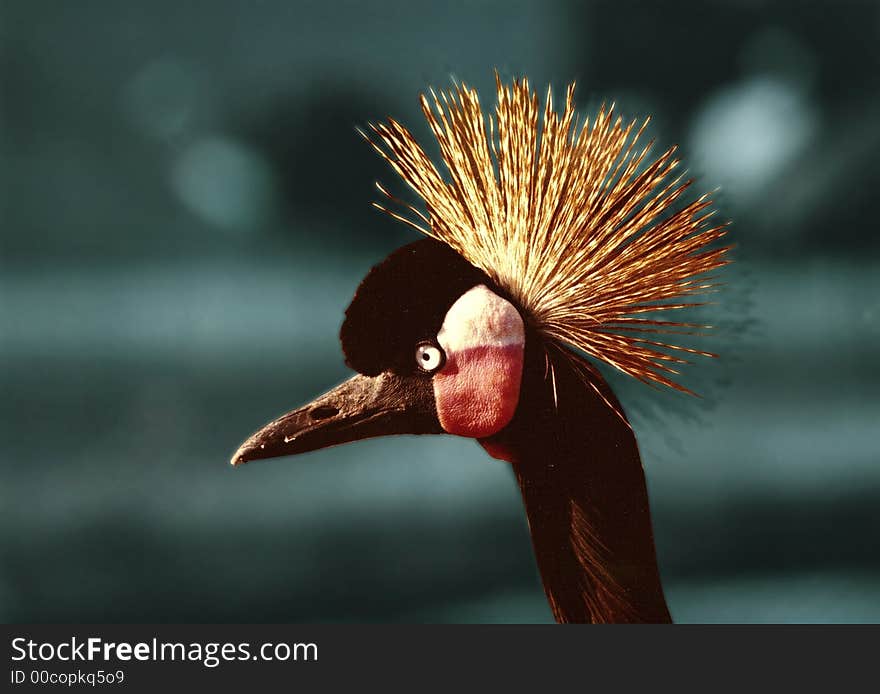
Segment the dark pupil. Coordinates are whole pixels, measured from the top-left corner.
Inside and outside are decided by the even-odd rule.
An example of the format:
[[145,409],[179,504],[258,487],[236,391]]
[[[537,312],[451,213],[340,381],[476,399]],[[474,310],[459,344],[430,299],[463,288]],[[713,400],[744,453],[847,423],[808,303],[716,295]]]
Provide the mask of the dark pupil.
[[429,354],[427,352],[423,352],[422,357],[422,358],[424,361],[428,361],[430,358]]

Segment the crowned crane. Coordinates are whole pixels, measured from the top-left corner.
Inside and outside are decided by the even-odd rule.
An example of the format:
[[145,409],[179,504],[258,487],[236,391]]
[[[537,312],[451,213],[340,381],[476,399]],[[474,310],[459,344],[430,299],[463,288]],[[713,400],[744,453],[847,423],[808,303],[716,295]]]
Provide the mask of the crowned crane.
[[[709,328],[689,322],[659,320],[656,313],[698,306],[694,297],[714,286],[706,274],[727,263],[726,248],[715,243],[726,229],[710,225],[709,196],[677,204],[693,181],[673,178],[675,146],[651,161],[650,145],[636,147],[648,121],[625,125],[603,106],[593,120],[577,121],[571,84],[561,115],[554,108],[549,88],[541,119],[538,98],[525,79],[504,85],[497,76],[497,107],[487,125],[475,91],[464,85],[420,101],[436,140],[449,176],[444,178],[407,129],[392,119],[372,126],[368,141],[424,202],[426,212],[408,204],[396,212],[384,203],[375,205],[428,237],[396,250],[366,275],[347,310],[340,334],[347,365],[359,373],[309,404],[284,415],[253,434],[232,457],[232,464],[301,453],[370,437],[398,434],[452,434],[476,439],[489,455],[510,463],[522,494],[537,563],[551,611],[558,622],[670,622],[657,564],[646,484],[637,443],[622,407],[590,359],[600,360],[642,381],[690,392],[674,378],[689,355],[715,356],[664,337]],[[379,191],[395,205],[404,205],[378,184]]]

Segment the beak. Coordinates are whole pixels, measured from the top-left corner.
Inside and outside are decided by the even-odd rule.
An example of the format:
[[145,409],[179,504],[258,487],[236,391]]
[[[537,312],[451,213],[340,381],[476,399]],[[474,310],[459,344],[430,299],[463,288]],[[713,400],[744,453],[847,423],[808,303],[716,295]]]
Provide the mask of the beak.
[[431,380],[416,376],[405,377],[386,372],[374,377],[370,377],[358,374],[303,407],[288,413],[268,424],[248,438],[233,455],[230,463],[235,466],[254,460],[292,455],[372,437],[399,434],[420,434],[443,433],[437,417]]

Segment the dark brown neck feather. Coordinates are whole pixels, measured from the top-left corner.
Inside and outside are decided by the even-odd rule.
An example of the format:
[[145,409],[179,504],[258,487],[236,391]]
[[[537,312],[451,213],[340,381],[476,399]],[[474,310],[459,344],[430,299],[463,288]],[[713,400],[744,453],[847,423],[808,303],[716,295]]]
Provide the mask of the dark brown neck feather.
[[[593,369],[589,378],[603,395],[597,395],[563,354],[555,353],[552,374],[546,369],[543,346],[536,348],[536,339],[528,340],[520,407],[508,428],[483,444],[496,456],[502,456],[512,462],[525,505],[536,558],[550,606],[557,622],[670,622],[657,565],[645,479],[633,431],[621,418],[623,411],[607,384]],[[619,416],[608,403],[619,409]]]

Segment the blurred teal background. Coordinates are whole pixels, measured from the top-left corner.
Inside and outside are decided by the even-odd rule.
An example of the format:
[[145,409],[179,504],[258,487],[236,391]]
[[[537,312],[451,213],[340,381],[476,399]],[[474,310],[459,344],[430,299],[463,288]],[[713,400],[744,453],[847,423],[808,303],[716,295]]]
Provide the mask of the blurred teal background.
[[701,365],[712,397],[682,406],[680,396],[615,382],[634,417],[650,485],[662,572],[673,617],[680,621],[880,621],[880,263],[876,203],[880,172],[880,4],[873,2],[508,2],[114,2],[3,2],[0,20],[2,63],[2,220],[0,240],[0,427],[0,619],[8,621],[549,621],[515,484],[505,464],[491,460],[473,442],[441,437],[379,440],[233,470],[226,460],[250,431],[347,376],[336,338],[343,311],[362,275],[390,250],[416,237],[369,207],[375,178],[393,183],[392,175],[355,133],[354,127],[392,114],[426,138],[416,95],[428,85],[447,86],[452,76],[473,83],[491,104],[494,69],[560,88],[577,78],[581,109],[612,99],[625,115],[654,115],[652,133],[663,147],[676,141],[702,189],[721,187],[721,213],[732,220],[739,267],[722,314],[749,330],[729,341],[722,364]]

